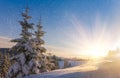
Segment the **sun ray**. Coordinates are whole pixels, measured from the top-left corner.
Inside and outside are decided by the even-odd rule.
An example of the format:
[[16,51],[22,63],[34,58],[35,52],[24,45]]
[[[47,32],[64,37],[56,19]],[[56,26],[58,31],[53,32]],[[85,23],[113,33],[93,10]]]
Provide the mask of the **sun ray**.
[[[109,50],[111,50],[114,46],[115,48],[119,45],[118,43],[120,38],[116,38],[120,35],[110,31],[115,31],[115,29],[117,33],[119,32],[117,28],[119,28],[118,26],[119,24],[120,26],[120,23],[117,22],[117,25],[115,24],[113,24],[109,25],[109,20],[108,22],[107,18],[103,20],[104,19],[101,19],[99,15],[97,15],[95,20],[92,24],[92,26],[87,25],[83,25],[76,16],[72,16],[71,19],[69,19],[72,25],[71,26],[72,29],[71,29],[65,33],[65,37],[66,35],[67,37],[68,38],[60,41],[64,43],[62,44],[64,44],[68,47],[70,52],[73,53],[79,54],[82,55],[82,54],[84,55],[88,55],[93,57],[97,57],[106,56]],[[116,23],[116,22],[112,22],[115,23]],[[115,25],[116,25],[116,26],[112,26]]]

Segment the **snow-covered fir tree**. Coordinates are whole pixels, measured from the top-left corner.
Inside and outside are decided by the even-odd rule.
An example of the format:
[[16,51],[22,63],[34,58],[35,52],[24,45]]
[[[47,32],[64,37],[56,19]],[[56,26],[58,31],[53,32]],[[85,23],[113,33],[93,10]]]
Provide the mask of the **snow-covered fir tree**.
[[[59,69],[58,59],[59,58],[55,55],[52,56],[53,62],[55,65],[55,69]],[[53,68],[53,70],[54,70],[54,69]]]
[[[40,20],[37,26],[37,31],[35,31],[35,38],[33,40],[35,43],[35,47],[34,48],[37,53],[38,56],[39,54],[39,58],[38,58],[40,62],[39,62],[41,65],[41,69],[40,67],[41,72],[50,71],[58,68],[57,62],[55,58],[53,56],[53,58],[45,53],[46,49],[42,46],[44,43],[44,39],[43,41],[41,37],[44,35],[45,32],[43,31],[42,30],[41,20]],[[54,59],[54,63],[53,61]]]
[[28,15],[28,13],[29,9],[27,7],[25,11],[25,12],[21,14],[23,18],[23,21],[19,21],[20,24],[22,28],[21,35],[20,33],[21,37],[16,39],[11,40],[12,42],[16,42],[16,45],[11,48],[11,51],[15,52],[18,54],[16,55],[11,58],[12,64],[8,72],[7,77],[8,78],[19,78],[32,74],[34,74],[50,71],[54,69],[52,68],[56,69],[55,64],[50,61],[51,58],[50,58],[45,54],[46,50],[42,45],[44,44],[44,40],[41,38],[44,34],[46,32],[42,31],[42,29],[41,22],[39,22],[37,26],[37,30],[33,33],[29,31],[32,30],[33,30],[33,25],[34,25],[33,23],[29,23],[29,19],[32,18],[32,17]]
[[12,40],[12,42],[16,42],[16,45],[11,48],[12,51],[17,52],[18,52],[17,55],[16,55],[10,59],[15,62],[13,64],[12,66],[11,66],[8,72],[7,78],[20,78],[24,76],[26,76],[32,74],[38,73],[40,72],[39,68],[42,66],[38,63],[40,62],[37,60],[38,57],[36,53],[33,48],[34,48],[34,42],[32,40],[32,35],[34,35],[30,32],[29,31],[34,28],[33,27],[34,24],[32,23],[28,23],[28,20],[32,17],[28,15],[28,13],[29,9],[27,7],[25,11],[25,12],[21,14],[23,18],[23,21],[19,21],[20,24],[22,28],[22,31],[20,35],[21,35],[21,38],[16,39]]
[[9,68],[11,64],[9,58],[10,60],[10,56],[9,53],[5,53],[5,54],[0,53],[0,78],[6,78],[7,73]]
[[39,23],[37,25],[37,31],[35,31],[35,38],[31,40],[33,41],[35,45],[34,46],[34,50],[36,53],[37,56],[38,54],[38,58],[37,58],[39,62],[40,66],[41,65],[40,69],[40,73],[43,72],[49,71],[46,69],[46,62],[44,52],[45,54],[46,50],[42,45],[44,44],[44,40],[41,38],[44,34],[46,32],[42,31],[42,27],[41,22],[40,20]]
[[10,58],[10,54],[9,53],[5,53],[7,54],[4,54],[3,58],[4,58],[3,66],[3,70],[4,76],[6,78],[7,74],[8,71],[10,66],[11,66]]
[[4,60],[3,55],[4,54],[0,53],[0,78],[3,78],[4,77],[3,68],[4,64],[3,66]]

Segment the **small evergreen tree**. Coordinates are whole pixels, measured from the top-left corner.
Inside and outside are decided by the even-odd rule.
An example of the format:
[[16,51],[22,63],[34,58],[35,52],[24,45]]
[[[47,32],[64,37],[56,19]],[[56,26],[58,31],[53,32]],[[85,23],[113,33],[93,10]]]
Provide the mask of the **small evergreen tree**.
[[58,61],[57,57],[56,56],[51,54],[52,53],[48,53],[48,55],[46,57],[46,66],[47,70],[50,70],[48,71],[54,70],[59,68]]
[[53,55],[52,58],[54,61],[53,62],[55,65],[55,69],[58,69],[59,67],[58,61],[58,57],[55,55]]
[[7,54],[1,54],[0,52],[0,78],[6,78],[7,73],[9,68],[11,64],[9,58],[10,60],[10,56],[7,52]]
[[7,53],[3,56],[4,61],[3,64],[3,69],[4,77],[6,78],[7,74],[8,71],[10,66],[11,66],[10,59],[10,55],[11,54]]
[[5,77],[3,75],[3,61],[4,63],[3,55],[4,54],[0,53],[0,78],[1,78]]

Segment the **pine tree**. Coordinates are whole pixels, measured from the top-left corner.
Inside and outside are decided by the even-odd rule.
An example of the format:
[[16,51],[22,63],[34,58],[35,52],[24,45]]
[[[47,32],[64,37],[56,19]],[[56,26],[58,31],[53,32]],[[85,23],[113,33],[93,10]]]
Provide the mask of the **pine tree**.
[[56,56],[51,54],[52,53],[48,53],[47,58],[48,63],[47,64],[47,69],[48,67],[49,71],[54,70],[59,68],[58,61],[58,60]]
[[0,78],[6,78],[7,73],[9,68],[11,64],[9,58],[10,60],[10,56],[7,52],[7,54],[1,54],[0,52],[0,70],[1,74],[0,72]]
[[42,31],[42,26],[40,21],[37,26],[37,31],[35,31],[35,33],[36,39],[35,37],[36,45],[36,49],[35,47],[36,51],[40,52],[38,53],[42,53],[46,52],[46,49],[43,47],[41,46],[44,44],[44,40],[41,39],[41,38],[44,34],[46,32]]
[[40,72],[44,72],[47,71],[45,61],[46,63],[44,52],[45,54],[46,50],[44,47],[41,46],[44,44],[44,40],[41,39],[41,38],[44,34],[46,32],[42,31],[42,26],[40,21],[37,26],[37,31],[35,31],[35,38],[33,40],[35,43],[34,50],[36,53],[37,58],[39,62],[41,65],[40,69],[39,67],[40,71]]
[[6,78],[6,76],[10,66],[11,66],[10,60],[10,56],[8,52],[7,55],[6,53],[3,57],[4,60],[3,65],[3,69],[4,77]]
[[[41,21],[40,21],[37,26],[37,31],[35,31],[35,38],[33,39],[35,43],[35,47],[34,48],[37,53],[38,57],[38,59],[40,62],[39,61],[40,65],[41,63],[40,72],[50,71],[58,68],[58,61],[56,60],[56,56],[51,57],[53,56],[47,56],[45,52],[47,50],[43,47],[42,46],[44,43],[44,39],[43,41],[41,37],[46,33],[43,31],[42,32],[42,28]],[[54,62],[52,61],[50,60],[54,60]]]
[[10,59],[15,62],[13,64],[12,66],[11,66],[8,72],[7,78],[21,78],[21,77],[36,73],[39,73],[39,69],[38,68],[42,66],[38,63],[38,62],[36,58],[36,53],[33,48],[34,48],[33,45],[34,47],[33,43],[34,43],[32,40],[32,35],[33,35],[30,31],[29,33],[30,29],[33,29],[33,25],[35,24],[31,23],[28,23],[28,20],[32,17],[28,15],[28,13],[29,9],[27,7],[24,14],[23,12],[22,14],[21,14],[23,18],[23,21],[19,21],[20,25],[22,26],[22,30],[20,36],[21,34],[21,38],[15,39],[11,41],[13,42],[17,42],[17,44],[11,48],[12,51],[17,52],[19,53]]
[[[12,63],[13,63],[10,68],[7,75],[7,78],[20,78],[24,76],[26,76],[32,74],[40,73],[48,71],[50,71],[53,66],[54,68],[53,62],[52,65],[50,61],[46,59],[46,54],[45,56],[46,49],[42,46],[44,43],[44,39],[43,41],[41,37],[44,35],[44,34],[46,32],[42,31],[42,27],[40,22],[37,26],[37,31],[35,31],[35,34],[33,34],[29,31],[33,29],[33,25],[34,25],[33,23],[29,23],[28,20],[33,17],[28,15],[28,13],[29,9],[27,7],[25,11],[25,12],[21,14],[23,18],[23,21],[19,21],[20,24],[22,28],[21,35],[20,33],[21,37],[22,38],[19,38],[11,40],[12,42],[16,42],[16,45],[11,48],[11,51],[16,52],[17,52],[17,55],[13,56],[11,59]],[[35,35],[35,38],[33,38],[33,35]],[[47,61],[49,62],[46,62]],[[49,65],[51,66],[48,66]]]
[[52,56],[53,62],[55,65],[55,69],[58,69],[59,67],[58,61],[58,57],[55,55]]
[[3,75],[3,61],[4,63],[3,55],[4,54],[0,53],[0,78],[1,78],[5,77]]

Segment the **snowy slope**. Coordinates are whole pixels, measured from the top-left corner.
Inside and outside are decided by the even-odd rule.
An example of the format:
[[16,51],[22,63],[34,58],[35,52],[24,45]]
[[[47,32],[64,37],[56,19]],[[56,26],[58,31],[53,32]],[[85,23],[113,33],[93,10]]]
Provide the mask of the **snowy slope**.
[[120,69],[119,71],[120,67],[120,62],[107,62],[103,64],[99,67],[93,64],[92,65],[88,63],[86,64],[73,67],[64,69],[61,69],[49,72],[36,75],[34,75],[26,77],[27,78],[120,78]]
[[[81,66],[75,66],[76,67],[66,68],[66,69],[59,69],[59,70],[55,70],[50,72],[46,72],[46,73],[38,74],[38,75],[33,75],[25,78],[69,78],[69,75],[68,74],[72,74],[76,72],[80,72],[81,71],[81,72],[85,72],[85,71],[91,71],[91,70],[95,70],[97,68],[93,66],[84,66],[84,65],[81,65]],[[71,76],[71,78],[74,78]],[[76,76],[78,76],[77,74]],[[63,77],[62,76],[63,76]],[[65,77],[64,77],[65,76]],[[68,77],[67,76],[68,76]]]
[[[95,69],[93,66],[87,67],[84,66],[84,62],[83,61],[69,61],[69,62],[71,64],[72,67],[69,68],[65,68],[65,69],[58,69],[58,70],[55,70],[50,72],[46,72],[41,74],[38,74],[38,75],[32,75],[32,76],[29,76],[24,78],[59,78],[59,76],[61,76],[66,74],[74,73],[74,72],[77,72],[80,71],[81,69],[82,71],[89,70],[89,68],[90,68],[90,70],[94,70]],[[63,66],[63,61],[60,62],[61,68]],[[86,69],[84,70],[84,69]],[[61,78],[61,77],[60,77]]]

